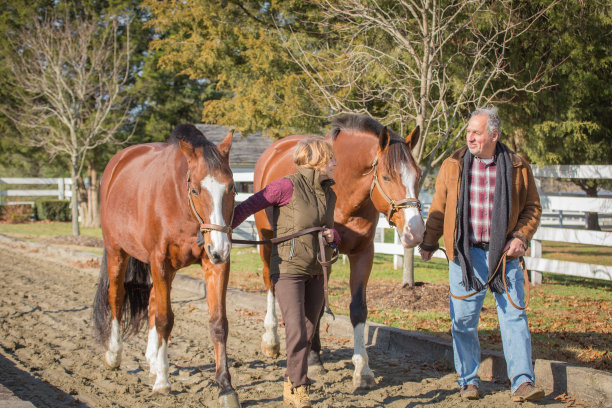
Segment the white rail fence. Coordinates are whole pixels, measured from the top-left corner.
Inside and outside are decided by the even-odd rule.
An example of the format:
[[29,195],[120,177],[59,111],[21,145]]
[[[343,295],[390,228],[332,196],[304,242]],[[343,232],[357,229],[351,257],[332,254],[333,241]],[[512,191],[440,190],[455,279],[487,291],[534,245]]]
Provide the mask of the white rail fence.
[[[587,197],[560,195],[540,195],[544,212],[542,222],[531,243],[531,253],[529,257],[525,257],[526,265],[531,272],[532,284],[541,283],[542,272],[608,280],[612,280],[612,266],[571,262],[542,258],[541,241],[549,241],[612,247],[612,232],[589,231],[575,228],[585,226],[585,212],[597,212],[600,216],[601,221],[607,222],[612,214],[612,198],[606,197],[591,198]],[[41,184],[57,186],[53,189],[41,190],[29,189],[1,190],[2,203],[24,203],[19,201],[5,201],[4,197],[37,197],[50,196],[60,198],[69,198],[71,194],[70,189],[70,179],[60,178],[35,179],[31,178],[0,178],[0,184],[27,185]],[[543,178],[583,178],[612,179],[612,165],[580,165],[578,166],[531,166],[537,181]],[[394,255],[394,265],[398,267],[404,254],[404,249],[399,243],[395,233],[395,243],[384,243],[384,229],[391,228],[382,216],[377,226],[378,232],[375,244],[375,253]],[[255,238],[254,219],[251,215],[236,233],[243,239]],[[253,169],[234,169],[234,180],[238,183],[253,183]],[[423,203],[425,217],[431,201],[431,194],[422,191],[420,198]],[[251,194],[239,192],[236,198],[238,202],[246,200]],[[442,252],[438,251],[433,256],[443,258]],[[558,228],[570,225],[574,228]],[[554,224],[559,227],[549,227]]]
[[[0,190],[0,202],[3,204],[35,204],[30,200],[23,200],[23,198],[29,198],[52,197],[60,199],[67,199],[71,197],[71,178],[0,178],[0,185],[39,185],[52,186],[55,188],[43,189],[6,189]],[[11,199],[17,196],[17,201]]]

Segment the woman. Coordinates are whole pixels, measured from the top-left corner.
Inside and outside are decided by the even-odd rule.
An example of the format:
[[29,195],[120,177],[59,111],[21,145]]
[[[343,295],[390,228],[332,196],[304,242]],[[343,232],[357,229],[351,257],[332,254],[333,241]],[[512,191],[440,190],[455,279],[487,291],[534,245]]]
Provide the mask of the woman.
[[[324,287],[323,270],[317,259],[319,244],[316,232],[291,239],[273,246],[270,263],[270,274],[285,325],[287,358],[283,396],[284,402],[298,408],[311,407],[308,393],[310,382],[307,376],[307,358],[318,319],[323,309],[324,299]],[[331,188],[336,164],[331,144],[320,138],[309,138],[299,142],[293,156],[297,169],[296,173],[273,182],[236,207],[232,227],[236,227],[249,216],[272,205],[274,237],[286,236],[311,227],[333,227],[336,196]],[[339,244],[339,235],[334,228],[326,228],[323,233],[327,243]],[[331,259],[331,249],[326,249],[326,259]]]

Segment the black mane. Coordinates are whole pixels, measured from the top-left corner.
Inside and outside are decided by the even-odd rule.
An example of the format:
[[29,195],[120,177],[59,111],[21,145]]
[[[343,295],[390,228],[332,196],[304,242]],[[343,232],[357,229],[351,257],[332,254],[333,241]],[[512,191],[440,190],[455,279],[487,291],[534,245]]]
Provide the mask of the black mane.
[[[341,130],[347,130],[349,129],[362,131],[371,133],[378,136],[383,128],[382,124],[376,120],[368,116],[353,114],[342,114],[333,118],[330,131],[327,135],[331,135],[332,139],[335,139]],[[393,139],[401,138],[399,135],[390,129],[388,129],[389,133]]]
[[174,129],[170,137],[168,138],[167,143],[178,147],[179,139],[189,144],[195,149],[202,146],[203,156],[210,170],[217,169],[221,167],[223,160],[218,150],[217,146],[206,138],[205,135],[192,124],[179,124]]
[[[352,114],[343,114],[333,118],[331,128],[328,134],[332,139],[336,139],[341,130],[356,130],[371,133],[378,137],[383,127],[381,123],[369,116]],[[400,163],[410,162],[416,165],[409,148],[402,137],[390,129],[387,129],[391,138],[388,149],[386,165],[387,170],[391,173],[398,169]]]

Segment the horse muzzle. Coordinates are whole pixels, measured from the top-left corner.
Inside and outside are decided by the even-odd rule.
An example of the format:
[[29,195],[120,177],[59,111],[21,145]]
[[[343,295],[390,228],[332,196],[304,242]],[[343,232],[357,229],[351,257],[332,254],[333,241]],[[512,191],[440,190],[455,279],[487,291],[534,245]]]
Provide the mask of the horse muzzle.
[[227,250],[225,247],[221,250],[217,250],[212,247],[214,246],[208,243],[205,247],[206,253],[211,263],[216,264],[220,264],[224,263],[228,261],[230,257],[230,251],[231,247],[229,244]]
[[424,237],[425,227],[422,219],[419,213],[419,216],[414,216],[407,220],[400,236],[401,241],[403,248],[412,248],[421,243]]

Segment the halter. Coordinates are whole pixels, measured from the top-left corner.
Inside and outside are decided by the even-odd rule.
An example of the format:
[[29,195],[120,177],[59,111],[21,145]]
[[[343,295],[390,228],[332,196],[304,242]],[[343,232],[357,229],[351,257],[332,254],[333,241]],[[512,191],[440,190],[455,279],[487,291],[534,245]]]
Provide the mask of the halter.
[[395,225],[392,221],[392,217],[399,209],[408,208],[416,208],[421,212],[421,202],[416,198],[406,198],[396,201],[389,197],[389,196],[384,190],[378,180],[377,170],[378,164],[378,157],[376,157],[372,164],[372,169],[363,175],[367,175],[373,172],[373,180],[370,189],[370,199],[372,199],[372,192],[375,186],[389,205],[389,209],[386,215],[387,222],[392,226],[395,227]]
[[[190,185],[190,172],[188,169],[187,174],[187,182],[188,200],[191,209],[193,213],[197,219],[200,225],[199,231],[197,235],[197,246],[203,246],[204,242],[203,234],[209,232],[213,230],[223,232],[229,235],[231,240],[232,229],[231,226],[224,226],[213,224],[205,223],[203,219],[197,211],[193,199],[193,194]],[[231,219],[233,221],[234,213],[233,209]]]

